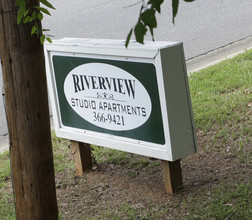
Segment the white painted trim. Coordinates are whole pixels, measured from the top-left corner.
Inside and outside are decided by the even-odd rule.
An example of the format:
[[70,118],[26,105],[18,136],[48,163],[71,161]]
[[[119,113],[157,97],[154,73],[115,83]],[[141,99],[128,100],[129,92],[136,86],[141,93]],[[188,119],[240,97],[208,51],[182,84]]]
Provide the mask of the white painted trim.
[[[74,40],[64,40],[54,41],[53,44],[45,44],[44,48],[45,52],[46,67],[48,87],[49,92],[56,135],[63,138],[74,140],[124,151],[157,158],[170,161],[174,161],[170,137],[169,124],[167,112],[167,99],[165,93],[160,49],[166,49],[170,47],[180,47],[180,43],[159,42],[153,43],[147,43],[147,45],[137,45],[128,49],[123,48],[121,40],[118,47],[116,40],[111,41],[113,45],[106,44],[100,45],[101,43],[96,44],[94,39],[91,44],[85,45],[82,40],[74,44]],[[126,61],[154,64],[156,72],[163,124],[165,140],[166,141],[164,145],[123,137],[80,129],[64,126],[61,121],[58,96],[54,75],[55,75],[53,66],[52,55],[72,56],[100,59]]]

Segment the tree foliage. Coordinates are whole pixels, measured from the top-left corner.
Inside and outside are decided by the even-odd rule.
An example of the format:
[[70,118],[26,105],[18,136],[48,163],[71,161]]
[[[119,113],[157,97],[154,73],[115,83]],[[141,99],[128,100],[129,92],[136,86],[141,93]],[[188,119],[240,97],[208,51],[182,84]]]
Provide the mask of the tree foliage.
[[[134,33],[136,41],[143,44],[144,42],[144,37],[149,29],[150,33],[154,42],[154,33],[153,29],[157,27],[156,13],[161,13],[161,6],[165,0],[142,0],[142,6],[141,6],[138,20],[134,27],[132,27],[126,39],[125,47],[128,47],[132,34]],[[46,29],[41,29],[36,21],[38,20],[42,21],[44,15],[42,14],[51,15],[47,8],[38,6],[29,6],[29,0],[16,0],[16,4],[19,8],[17,19],[17,23],[20,24],[21,22],[26,23],[30,22],[34,22],[31,31],[31,35],[36,34],[40,39],[41,44],[44,44],[45,39],[51,43],[51,38],[43,33],[50,30]],[[172,22],[175,23],[175,18],[177,14],[179,6],[179,0],[172,0]],[[55,9],[49,1],[45,0],[38,0],[38,2],[47,7],[51,9]],[[182,0],[186,2],[192,2],[196,0]]]
[[44,6],[42,7],[39,5],[31,5],[29,4],[29,0],[16,0],[16,6],[19,7],[18,13],[17,16],[17,24],[24,23],[24,24],[33,22],[32,23],[33,25],[31,29],[31,35],[32,35],[36,34],[40,39],[41,44],[43,44],[45,40],[45,38],[48,42],[52,42],[49,36],[44,34],[44,32],[49,31],[48,29],[41,29],[41,27],[37,24],[41,23],[37,21],[42,21],[44,16],[43,14],[49,15],[50,16],[51,15],[47,8],[53,9],[55,10],[51,3],[46,0],[38,0],[38,3],[40,3]]
[[[137,42],[144,44],[144,37],[149,29],[150,33],[154,42],[154,33],[153,29],[157,27],[156,13],[158,12],[160,15],[161,11],[161,5],[163,4],[164,0],[148,0],[147,3],[143,0],[142,1],[142,5],[140,10],[140,14],[138,20],[136,24],[130,31],[126,39],[126,41],[125,46],[128,47],[133,31]],[[175,18],[177,14],[179,6],[179,0],[172,0],[172,10],[173,14],[172,15],[172,20],[174,24],[175,22]],[[183,0],[186,2],[192,2],[195,0]]]

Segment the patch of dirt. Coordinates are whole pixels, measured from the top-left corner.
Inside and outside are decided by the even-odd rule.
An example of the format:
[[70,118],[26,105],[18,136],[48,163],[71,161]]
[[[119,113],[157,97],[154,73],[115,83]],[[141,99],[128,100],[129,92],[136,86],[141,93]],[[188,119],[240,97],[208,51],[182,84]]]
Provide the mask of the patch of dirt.
[[[179,219],[182,212],[184,217],[187,211],[183,206],[183,201],[190,195],[196,195],[215,187],[219,185],[224,181],[229,181],[233,183],[248,183],[252,180],[251,155],[251,139],[244,145],[241,152],[239,145],[239,139],[223,143],[223,138],[215,139],[217,131],[206,132],[198,131],[197,134],[198,140],[199,152],[184,159],[181,162],[183,177],[183,189],[172,195],[166,194],[164,190],[164,184],[161,166],[156,160],[149,159],[149,163],[146,167],[136,168],[129,167],[126,163],[121,165],[110,163],[103,163],[93,167],[93,169],[80,178],[74,176],[74,170],[68,170],[63,173],[56,174],[58,203],[62,219],[87,219],[88,216],[94,219],[157,219],[156,216],[160,219]],[[137,218],[131,218],[132,211]]]

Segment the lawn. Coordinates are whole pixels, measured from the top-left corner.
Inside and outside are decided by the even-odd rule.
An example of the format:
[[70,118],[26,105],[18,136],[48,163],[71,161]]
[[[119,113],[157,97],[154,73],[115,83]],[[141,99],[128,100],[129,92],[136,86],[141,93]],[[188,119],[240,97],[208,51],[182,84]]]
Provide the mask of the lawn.
[[[60,218],[65,220],[80,219],[193,219],[240,219],[247,220],[252,218],[252,88],[252,49],[234,58],[189,75],[189,82],[199,149],[197,153],[181,160],[184,186],[180,191],[173,195],[169,195],[164,192],[162,171],[160,161],[146,157],[100,147],[92,145],[93,163],[93,169],[80,178],[75,176],[74,164],[71,153],[69,141],[57,138],[52,131],[57,194]],[[8,152],[0,155],[0,219],[15,219],[14,202],[13,200],[9,156]]]

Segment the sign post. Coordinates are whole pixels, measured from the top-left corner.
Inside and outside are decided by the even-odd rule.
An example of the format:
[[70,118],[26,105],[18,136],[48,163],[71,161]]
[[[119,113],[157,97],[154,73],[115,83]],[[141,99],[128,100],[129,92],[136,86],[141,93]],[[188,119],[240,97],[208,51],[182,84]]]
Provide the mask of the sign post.
[[182,173],[181,167],[180,160],[178,160],[173,162],[161,160],[162,164],[164,179],[165,191],[168,193],[172,194],[176,192],[177,190],[183,186]]
[[92,161],[90,145],[88,144],[75,141],[71,141],[71,144],[72,152],[75,163],[76,176],[81,176],[87,171],[92,168]]
[[[50,96],[56,135],[65,138],[73,140],[156,158],[167,162],[163,162],[164,173],[165,177],[173,175],[174,171],[181,173],[180,165],[179,160],[197,151],[191,104],[182,43],[170,42],[147,42],[143,45],[132,42],[127,50],[124,46],[124,41],[111,40],[72,39],[66,38],[45,45],[45,53],[48,85]],[[175,185],[171,182],[171,187],[182,184],[182,176]]]

